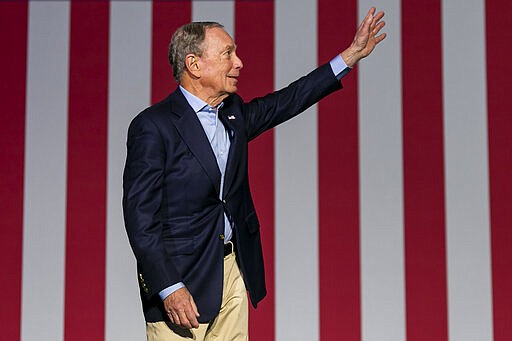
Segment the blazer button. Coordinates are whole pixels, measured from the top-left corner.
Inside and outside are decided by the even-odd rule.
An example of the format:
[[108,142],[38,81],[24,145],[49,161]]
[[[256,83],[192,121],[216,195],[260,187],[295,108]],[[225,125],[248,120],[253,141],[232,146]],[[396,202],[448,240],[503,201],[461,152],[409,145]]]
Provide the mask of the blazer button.
[[219,237],[220,240],[224,240],[225,237],[224,234],[220,234]]

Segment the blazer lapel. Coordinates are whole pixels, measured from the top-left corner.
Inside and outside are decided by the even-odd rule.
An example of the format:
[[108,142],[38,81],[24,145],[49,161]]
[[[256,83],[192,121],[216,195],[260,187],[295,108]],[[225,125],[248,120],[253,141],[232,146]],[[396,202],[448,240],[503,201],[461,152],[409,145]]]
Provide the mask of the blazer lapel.
[[171,96],[171,112],[174,114],[171,119],[183,140],[197,159],[207,174],[215,188],[216,192],[220,194],[220,184],[221,174],[217,164],[216,159],[203,128],[197,116],[184,97],[179,89],[177,89]]

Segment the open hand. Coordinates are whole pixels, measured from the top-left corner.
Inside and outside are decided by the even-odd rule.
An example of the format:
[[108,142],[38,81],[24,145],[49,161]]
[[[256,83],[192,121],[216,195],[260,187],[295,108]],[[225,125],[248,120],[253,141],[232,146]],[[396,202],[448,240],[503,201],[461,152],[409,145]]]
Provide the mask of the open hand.
[[385,26],[385,22],[381,20],[384,16],[384,12],[381,11],[375,14],[376,10],[375,7],[371,7],[366,16],[358,28],[352,43],[341,55],[347,66],[352,67],[361,59],[369,55],[374,49],[376,45],[382,41],[386,37],[385,33],[378,35],[381,29]]
[[171,322],[186,329],[197,328],[200,326],[196,318],[200,316],[193,298],[185,287],[183,287],[175,291],[164,299],[163,303],[168,316]]

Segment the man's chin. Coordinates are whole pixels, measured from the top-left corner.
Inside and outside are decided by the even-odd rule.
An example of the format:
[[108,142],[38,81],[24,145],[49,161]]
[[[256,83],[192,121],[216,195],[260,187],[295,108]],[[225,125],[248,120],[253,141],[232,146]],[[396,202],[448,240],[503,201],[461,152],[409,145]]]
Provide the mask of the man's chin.
[[238,88],[237,90],[237,86],[231,86],[226,92],[229,94],[233,94],[237,92]]
[[228,89],[227,89],[229,93],[236,93],[238,89],[237,87],[238,83],[238,80],[236,79],[232,79],[232,82],[228,83],[227,86]]

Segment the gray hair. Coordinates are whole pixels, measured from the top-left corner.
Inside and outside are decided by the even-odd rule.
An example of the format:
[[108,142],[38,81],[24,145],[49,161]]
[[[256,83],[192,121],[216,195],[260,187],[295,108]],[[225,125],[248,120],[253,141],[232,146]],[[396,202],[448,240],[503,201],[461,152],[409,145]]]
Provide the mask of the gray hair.
[[204,41],[207,29],[214,28],[223,28],[224,26],[216,22],[193,22],[182,26],[176,30],[172,37],[171,41],[169,45],[168,56],[169,62],[172,67],[174,77],[178,85],[181,81],[182,76],[185,69],[185,59],[186,55],[192,53],[201,56],[203,52],[202,44]]

